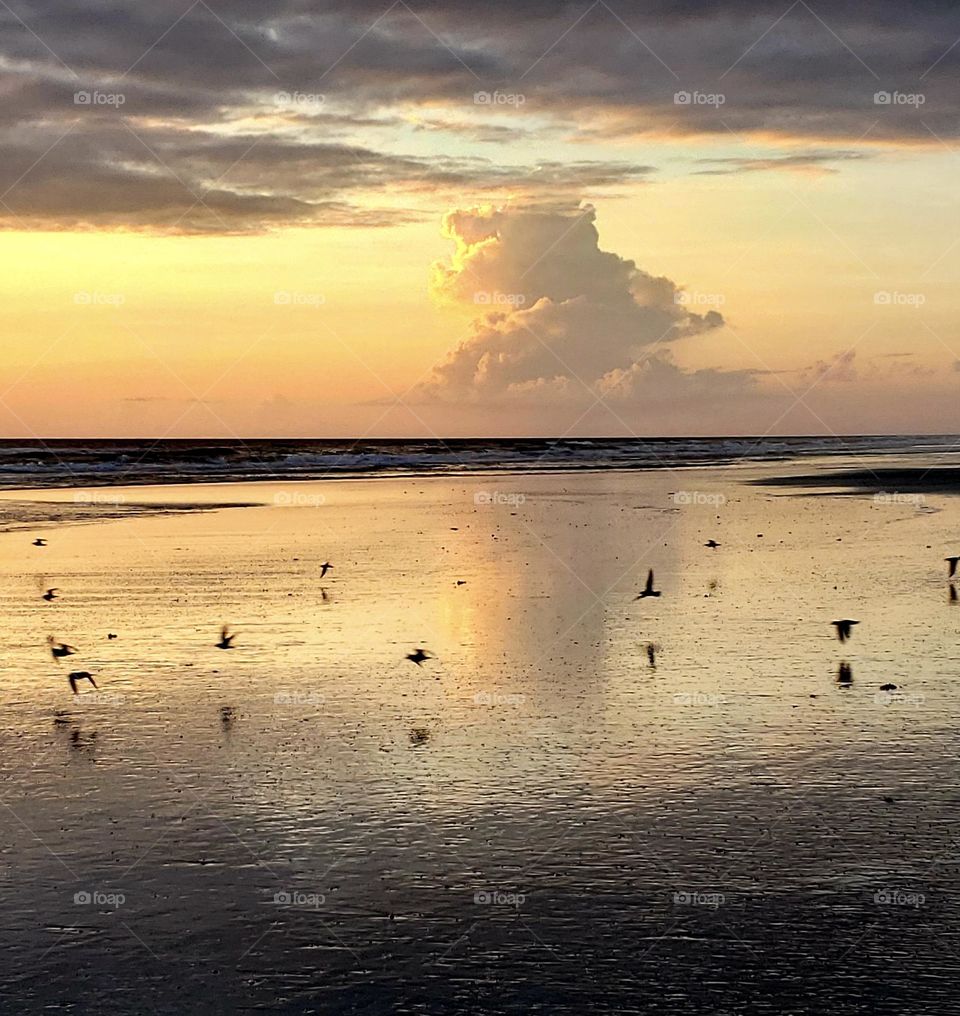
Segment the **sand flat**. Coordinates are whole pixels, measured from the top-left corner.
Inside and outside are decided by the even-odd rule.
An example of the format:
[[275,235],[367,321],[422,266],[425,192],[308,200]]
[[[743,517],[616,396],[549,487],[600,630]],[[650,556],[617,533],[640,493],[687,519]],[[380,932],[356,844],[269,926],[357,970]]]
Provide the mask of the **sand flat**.
[[[736,1011],[763,996],[773,1012],[845,1012],[853,997],[873,1012],[942,1013],[957,974],[954,846],[960,609],[950,603],[943,559],[960,534],[960,504],[932,494],[920,505],[858,497],[798,498],[748,484],[756,469],[711,470],[135,488],[138,503],[262,503],[240,511],[161,514],[43,530],[49,547],[32,548],[30,531],[0,533],[0,585],[4,622],[0,781],[6,813],[0,882],[8,984],[33,1006],[74,1004],[92,1011],[127,1012],[144,996],[156,1012],[186,1011],[201,992],[208,1010],[504,1012],[534,1004],[549,1012]],[[66,672],[45,650],[48,634],[79,647],[70,663],[96,673],[101,693],[70,697]],[[860,619],[852,641],[840,647],[829,624],[836,616]],[[654,567],[661,599],[634,602],[649,567]],[[235,652],[214,649],[222,622],[238,631]],[[417,645],[437,655],[420,670],[403,659]],[[839,662],[851,664],[853,684],[837,684]],[[38,598],[45,584],[62,589],[53,605]],[[661,646],[653,671],[642,647]],[[319,564],[336,566],[321,584]]]

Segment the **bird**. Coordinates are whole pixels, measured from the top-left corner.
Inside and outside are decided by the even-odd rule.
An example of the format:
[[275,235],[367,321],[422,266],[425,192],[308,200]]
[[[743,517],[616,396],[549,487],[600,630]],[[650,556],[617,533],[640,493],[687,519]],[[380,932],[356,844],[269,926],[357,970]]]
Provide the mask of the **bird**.
[[320,578],[322,579],[333,566],[333,565],[328,562],[326,562],[321,565],[321,573]]
[[897,685],[893,683],[886,683],[880,686],[880,691],[890,691],[897,690]]
[[654,573],[651,568],[648,573],[646,584],[644,588],[641,592],[635,599],[642,599],[650,596],[659,597],[662,592],[654,590]]
[[110,640],[115,640],[119,637],[114,633],[108,633],[107,637],[109,641]]
[[222,627],[221,634],[221,640],[216,645],[216,647],[222,650],[229,650],[234,648],[233,644],[236,634],[229,634],[229,627],[225,625]]
[[703,546],[714,549],[721,545],[716,541],[710,538]]
[[72,646],[62,643],[57,642],[52,635],[47,639],[53,656],[57,661],[70,655],[76,654],[77,650]]
[[418,648],[415,652],[406,655],[405,659],[409,660],[418,666],[422,666],[423,662],[433,657],[432,654],[422,648]]
[[53,602],[57,598],[58,588],[54,587],[47,590],[43,595],[43,599],[48,602]]
[[836,628],[839,641],[842,643],[846,642],[851,636],[853,626],[859,624],[859,621],[847,619],[832,622],[832,626]]
[[853,682],[853,674],[851,665],[847,662],[840,662],[838,670],[837,683],[842,686],[850,686]]
[[957,572],[958,562],[960,562],[960,556],[952,556],[945,559],[949,566],[948,574],[948,578],[953,578]]
[[73,695],[77,695],[77,682],[83,680],[87,680],[93,685],[94,689],[98,689],[92,674],[86,671],[77,671],[69,674],[68,678]]
[[33,546],[42,547],[47,546],[47,540],[39,538],[33,542]]

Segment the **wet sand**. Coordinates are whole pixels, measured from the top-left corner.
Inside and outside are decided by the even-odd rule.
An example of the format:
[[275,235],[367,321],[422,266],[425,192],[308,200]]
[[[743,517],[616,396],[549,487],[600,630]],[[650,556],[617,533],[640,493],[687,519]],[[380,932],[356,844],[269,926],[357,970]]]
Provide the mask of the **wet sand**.
[[[525,1013],[941,1013],[950,1011],[960,960],[955,833],[960,610],[949,601],[944,555],[959,552],[960,504],[933,492],[920,506],[866,496],[809,498],[751,485],[755,469],[145,488],[117,492],[140,504],[263,502],[245,510],[150,515],[0,534],[0,596],[3,604],[0,889],[4,995],[18,1011]],[[95,672],[101,692],[72,697],[65,676],[72,668]],[[840,646],[829,623],[840,616],[860,619],[850,644]],[[81,650],[59,666],[46,651],[50,634]],[[234,652],[214,648],[222,622],[239,632]],[[635,602],[650,566],[663,597]],[[419,669],[403,657],[420,645],[437,655]],[[74,498],[75,492],[23,492],[10,499]],[[59,586],[61,600],[42,602],[43,586]],[[850,663],[852,684],[837,681],[841,662]],[[661,647],[651,670],[645,643]]]

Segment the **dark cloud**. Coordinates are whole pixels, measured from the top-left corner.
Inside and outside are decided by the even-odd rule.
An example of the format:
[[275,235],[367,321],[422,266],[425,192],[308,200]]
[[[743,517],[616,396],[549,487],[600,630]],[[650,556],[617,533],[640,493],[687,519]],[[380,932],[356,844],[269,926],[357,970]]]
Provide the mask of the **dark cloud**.
[[698,163],[709,167],[694,171],[697,175],[727,175],[751,172],[791,170],[796,171],[838,172],[837,164],[845,161],[866,159],[871,157],[871,153],[842,150],[833,151],[812,151],[773,156],[768,158],[718,158],[698,160]]
[[[832,169],[863,155],[850,147],[856,142],[932,145],[959,135],[960,8],[945,2],[863,4],[842,0],[828,7],[743,0],[726,4],[657,0],[639,9],[621,2],[577,3],[441,0],[324,2],[304,0],[141,3],[133,0],[20,0],[0,8],[0,143],[18,168],[4,167],[1,191],[16,182],[24,161],[40,159],[48,170],[19,197],[20,214],[34,221],[62,217],[63,224],[86,222],[163,226],[181,213],[176,186],[142,156],[130,158],[124,145],[105,136],[105,116],[124,117],[190,189],[227,178],[209,202],[224,219],[246,229],[275,223],[323,221],[354,208],[358,222],[398,218],[389,208],[369,213],[371,187],[492,186],[529,173],[506,165],[479,167],[453,157],[419,161],[397,155],[403,133],[431,135],[431,145],[521,141],[532,116],[549,126],[533,129],[532,140],[562,125],[583,140],[649,135],[785,138],[792,147],[772,159],[746,157],[702,166],[700,172],[719,174],[775,169]],[[524,184],[555,191],[563,180],[582,179],[576,193],[638,179],[643,172],[590,166],[545,166]],[[357,134],[379,150],[358,162],[355,192],[340,186],[344,171],[329,143]],[[122,96],[120,108],[86,108],[79,119],[74,91]],[[265,154],[231,161],[255,123]],[[277,92],[319,95],[323,101],[278,108]],[[86,145],[57,142],[69,127],[85,137]],[[475,101],[476,92],[506,96],[504,103]],[[99,194],[99,185],[116,186],[116,196]]]

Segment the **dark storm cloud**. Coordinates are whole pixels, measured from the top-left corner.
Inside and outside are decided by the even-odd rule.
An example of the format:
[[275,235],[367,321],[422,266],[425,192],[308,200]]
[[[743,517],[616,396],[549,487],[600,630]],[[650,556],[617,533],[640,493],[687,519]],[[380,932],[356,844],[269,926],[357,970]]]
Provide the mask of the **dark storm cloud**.
[[[789,140],[792,148],[783,157],[703,165],[701,173],[751,172],[764,168],[833,168],[856,153],[823,154],[830,144],[948,142],[959,134],[960,12],[953,3],[836,3],[696,2],[629,4],[434,0],[407,2],[284,0],[266,5],[250,0],[134,2],[130,0],[17,0],[0,8],[0,143],[13,161],[2,169],[1,191],[15,183],[26,161],[42,159],[44,173],[29,172],[3,200],[29,217],[149,225],[156,211],[159,226],[178,216],[177,176],[188,191],[227,178],[208,203],[238,229],[348,215],[351,208],[370,205],[362,192],[373,187],[492,186],[518,170],[440,158],[425,164],[382,151],[360,157],[352,188],[345,188],[350,152],[334,153],[316,142],[361,132],[430,133],[432,143],[521,141],[530,116],[576,131],[581,140],[663,134]],[[238,144],[215,143],[210,128],[240,123],[290,135],[263,139],[263,152],[231,174]],[[567,176],[605,187],[643,175],[614,165],[605,172],[594,168],[546,167],[537,182],[554,191]],[[163,159],[173,174],[107,137],[102,112],[119,113]],[[75,91],[122,95],[122,106],[77,118]],[[324,102],[278,109],[277,92],[317,93]],[[520,105],[476,104],[475,92],[521,96]],[[86,137],[86,145],[57,141],[69,129]],[[396,115],[421,106],[421,120]],[[116,187],[116,195],[99,194],[101,186]],[[394,149],[377,133],[377,147]],[[396,212],[372,213],[387,222]],[[805,141],[811,152],[792,151]]]

